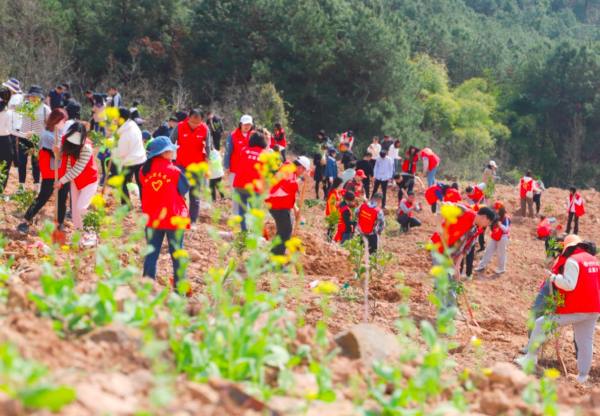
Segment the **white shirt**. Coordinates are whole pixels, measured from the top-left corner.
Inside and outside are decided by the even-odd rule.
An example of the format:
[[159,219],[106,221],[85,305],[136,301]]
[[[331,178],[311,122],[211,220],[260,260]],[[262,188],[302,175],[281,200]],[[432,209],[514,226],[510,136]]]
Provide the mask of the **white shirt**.
[[399,159],[399,148],[397,148],[392,145],[389,150],[388,155],[391,159],[395,160]]
[[573,291],[577,285],[579,273],[579,267],[577,261],[571,258],[566,261],[563,274],[556,274],[552,275],[552,280],[557,287],[563,290],[568,291]]
[[372,157],[375,158],[379,157],[379,155],[381,151],[382,146],[378,143],[371,143],[367,149],[370,154],[371,152]]
[[113,153],[115,163],[119,166],[134,166],[144,163],[147,159],[141,131],[138,125],[132,120],[127,120],[117,131],[118,140],[117,147]]
[[0,136],[8,136],[12,134],[12,111],[5,109],[6,110],[0,112]]
[[16,112],[15,109],[20,106],[24,102],[24,98],[23,94],[13,94],[10,99],[8,103],[8,109],[11,113],[12,123],[12,130],[13,132],[21,129],[22,119],[22,115]]
[[392,179],[394,171],[394,163],[392,159],[388,156],[384,158],[377,158],[375,163],[374,172],[374,176],[376,180],[385,181]]

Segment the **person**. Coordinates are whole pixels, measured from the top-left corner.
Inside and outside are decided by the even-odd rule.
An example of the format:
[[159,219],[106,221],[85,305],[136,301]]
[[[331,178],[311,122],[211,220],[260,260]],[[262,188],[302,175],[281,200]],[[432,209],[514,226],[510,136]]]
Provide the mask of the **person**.
[[[371,154],[372,156],[373,157],[380,154],[382,148],[381,146],[379,137],[375,136],[372,138],[372,142],[368,145],[367,152]],[[372,168],[373,166],[374,168],[375,159],[371,159]]]
[[341,143],[340,146],[340,161],[342,165],[345,170],[349,168],[351,164],[355,163],[356,159],[356,158],[353,153],[349,147],[347,143]]
[[486,183],[481,183],[467,186],[465,190],[466,194],[466,202],[472,206],[476,209],[479,205],[484,204],[485,199],[485,195],[484,191],[486,187]]
[[527,171],[524,177],[520,179],[519,187],[520,203],[520,215],[523,216],[533,217],[533,196],[534,194],[533,189],[534,185],[534,181],[531,174],[531,171]]
[[357,201],[361,201],[364,196],[364,190],[362,184],[363,180],[366,179],[366,176],[362,170],[357,170],[355,176],[353,177],[343,185],[344,191],[349,192],[353,192]]
[[319,197],[319,188],[322,187],[323,189],[323,196],[325,200],[327,197],[327,192],[328,184],[325,177],[325,169],[327,158],[327,149],[326,145],[321,145],[321,152],[315,152],[313,156],[313,176],[315,188],[315,197],[318,201]]
[[541,207],[541,198],[542,194],[546,189],[544,184],[540,177],[534,180],[533,191],[534,193],[533,200],[535,207],[536,215],[540,215],[539,214]]
[[103,95],[97,93],[93,95],[93,104],[92,111],[91,130],[105,134],[106,129],[103,125],[107,120],[105,109],[106,109],[106,104]]
[[170,116],[167,121],[162,124],[152,133],[152,137],[156,138],[157,137],[162,136],[171,137],[172,132],[177,125],[178,121],[177,117],[173,116]]
[[529,338],[526,355],[519,358],[518,362],[522,365],[531,362],[537,365],[537,351],[545,339],[549,321],[560,327],[572,324],[575,339],[578,374],[576,379],[578,383],[584,384],[588,379],[592,363],[593,351],[593,342],[596,323],[600,314],[600,263],[596,257],[579,246],[582,242],[580,238],[574,235],[570,235],[565,239],[564,252],[575,246],[570,255],[563,255],[566,259],[562,273],[554,273],[550,275],[549,281],[563,298],[562,305],[556,307],[555,311],[551,315],[538,317],[535,322],[535,326]]
[[[79,122],[75,122],[69,128],[63,138],[61,153],[62,157],[59,173],[60,179],[54,183],[54,189],[60,189],[70,182],[71,206],[71,211],[74,228],[78,230],[83,230],[83,219],[86,214],[92,198],[97,191],[98,183],[98,173],[91,143],[86,139],[87,131],[84,125]],[[83,237],[82,244],[85,246],[95,244],[96,236],[91,233],[86,233]]]
[[[474,247],[476,238],[483,228],[487,227],[494,222],[496,215],[494,211],[488,207],[483,207],[476,211],[472,210],[465,205],[457,204],[450,204],[460,209],[455,218],[447,219],[443,217],[441,226],[442,230],[441,234],[436,231],[431,237],[431,241],[436,251],[441,254],[445,252],[449,255],[454,265],[454,273],[448,277],[451,282],[457,279],[461,272],[460,269],[463,258],[469,255],[474,255]],[[448,308],[456,304],[456,292],[454,288],[450,287],[447,293],[440,293],[439,286],[436,286],[436,290],[444,308]],[[437,257],[433,256],[434,265],[438,263]]]
[[374,193],[370,200],[362,203],[358,209],[356,216],[357,218],[357,227],[360,234],[365,237],[368,243],[368,249],[370,256],[377,252],[379,240],[385,226],[385,215],[380,206],[382,199],[382,195],[379,193]]
[[[172,142],[178,145],[176,156],[175,164],[185,171],[191,165],[207,162],[212,147],[210,131],[204,120],[204,110],[197,108],[190,111],[187,119],[178,123],[178,125],[174,128],[170,137]],[[189,195],[189,211],[191,222],[193,227],[198,218],[200,209],[200,192],[203,184],[199,178],[195,178],[196,182],[191,188]]]
[[287,141],[285,130],[280,122],[274,124],[274,130],[272,136],[271,135],[270,147],[272,150],[275,146],[279,146],[283,161],[287,160],[286,159],[286,155]]
[[431,208],[431,212],[435,214],[437,211],[437,201],[443,201],[446,190],[448,187],[446,184],[436,183],[426,189],[425,194],[425,199],[428,204]]
[[393,177],[393,169],[394,163],[392,159],[387,155],[387,152],[382,150],[379,155],[379,158],[377,158],[374,169],[374,176],[375,180],[373,189],[373,193],[377,193],[379,187],[381,187],[382,197],[382,209],[385,209],[386,203],[387,189],[388,183]]
[[491,242],[487,247],[483,256],[475,272],[483,272],[496,254],[497,257],[497,266],[495,273],[498,275],[505,273],[506,269],[506,256],[510,230],[511,221],[509,216],[507,215],[505,207],[501,206],[498,211],[496,221],[492,224],[491,231]]
[[419,154],[420,150],[416,147],[410,146],[405,153],[405,157],[402,163],[401,170],[401,174],[397,176],[400,181],[396,180],[398,187],[398,201],[400,202],[403,197],[403,191],[412,192],[414,188],[415,176],[417,169],[419,158]]
[[457,182],[453,182],[450,187],[446,188],[446,190],[443,199],[444,202],[458,203],[462,201],[462,197],[459,191],[459,187]]
[[332,148],[332,142],[330,137],[326,135],[325,131],[324,130],[320,130],[317,134],[316,136],[316,140],[319,145],[324,145],[328,148]]
[[401,144],[400,140],[395,140],[393,144],[390,148],[388,152],[388,156],[392,159],[393,162],[394,174],[399,172],[400,170],[401,161],[402,159],[400,155],[400,150]]
[[[94,93],[93,91],[88,89],[84,93],[84,95],[86,102],[88,105],[93,107],[93,106],[95,103],[94,97]],[[102,95],[101,93],[100,95]]]
[[64,95],[64,89],[63,85],[57,85],[54,89],[49,92],[45,100],[45,104],[50,107],[51,111],[57,108],[63,108],[65,104]]
[[213,148],[210,152],[209,159],[209,185],[211,192],[211,197],[213,202],[217,201],[216,200],[217,192],[221,195],[221,199],[225,198],[222,188],[222,184],[221,184],[224,173],[221,154],[217,149]]
[[339,217],[338,221],[337,230],[333,240],[342,244],[347,241],[353,238],[356,224],[354,209],[356,206],[356,200],[355,195],[351,192],[345,192],[342,202],[338,206]]
[[331,185],[330,189],[327,195],[325,206],[325,216],[328,224],[327,233],[329,240],[333,238],[337,221],[333,221],[334,215],[338,215],[338,206],[342,199],[345,192],[340,188],[342,183],[341,178],[336,177]]
[[250,199],[252,195],[249,188],[255,192],[259,191],[258,182],[260,179],[260,171],[257,165],[261,165],[260,158],[261,154],[268,148],[268,142],[263,132],[254,132],[248,141],[248,145],[241,149],[238,161],[239,165],[236,170],[233,185],[235,192],[234,198],[237,198],[239,202],[237,215],[241,216],[241,231],[247,231],[245,215],[250,206]]
[[362,171],[366,177],[362,179],[362,187],[364,191],[366,198],[370,198],[370,189],[371,179],[374,173],[374,165],[372,162],[372,153],[367,152],[363,155],[363,159],[356,163],[356,167],[357,171]]
[[130,197],[127,185],[134,177],[139,189],[140,197],[142,193],[141,181],[139,175],[140,169],[147,158],[141,131],[136,122],[132,120],[130,111],[126,108],[121,107],[119,110],[119,127],[114,135],[118,138],[117,145],[113,152],[112,157],[113,162],[111,167],[112,175],[116,175],[120,173],[125,177],[121,189],[121,203],[131,205]]
[[569,234],[571,230],[571,224],[574,223],[573,233],[577,235],[579,232],[579,218],[585,214],[584,200],[575,187],[570,187],[567,203],[568,220],[567,224],[566,233]]
[[33,179],[37,190],[39,191],[40,176],[38,160],[34,142],[32,140],[35,136],[40,137],[44,130],[46,120],[50,112],[50,108],[42,102],[44,96],[42,88],[37,85],[32,85],[27,93],[25,102],[34,106],[33,114],[22,114],[21,131],[13,133],[19,138],[19,144],[18,148],[19,156],[19,164],[18,168],[20,189],[23,189],[26,181],[28,160],[31,159]]
[[140,101],[139,100],[135,100],[132,102],[132,106],[129,110],[130,114],[130,119],[132,120],[140,127],[144,124],[145,120],[141,117],[139,110]]
[[175,219],[188,217],[188,209],[186,203],[185,196],[189,190],[189,184],[185,175],[172,161],[175,157],[176,145],[172,143],[169,137],[159,136],[149,143],[148,150],[148,157],[141,169],[140,175],[142,192],[142,211],[148,217],[145,230],[147,244],[153,249],[144,257],[143,276],[152,279],[156,279],[157,263],[164,238],[166,237],[173,266],[173,284],[176,288],[179,280],[185,278],[185,269],[181,263],[180,257],[174,254],[179,250],[183,249],[184,232],[182,228],[189,229],[189,222],[184,226]]
[[496,179],[497,173],[497,165],[495,161],[491,159],[484,169],[482,179],[483,184],[487,184],[491,182],[494,183]]
[[[29,232],[29,228],[33,219],[37,214],[45,205],[53,194],[55,178],[55,174],[58,164],[55,159],[54,148],[60,144],[55,141],[55,129],[57,133],[62,130],[67,119],[67,113],[61,108],[55,108],[50,114],[47,119],[45,129],[41,136],[39,146],[39,164],[42,181],[40,191],[35,200],[28,208],[24,216],[24,221],[17,226],[18,231],[25,234]],[[60,189],[59,198],[58,226],[61,227],[64,222],[66,211],[67,186]]]
[[111,86],[108,90],[108,100],[107,105],[111,107],[120,108],[122,105],[122,100],[121,95],[118,91],[118,90],[115,86]]
[[340,138],[340,151],[341,149],[341,145],[346,145],[346,147],[350,152],[352,148],[355,140],[354,135],[352,130],[348,131],[343,133],[342,134]]
[[210,130],[214,148],[220,151],[221,147],[221,141],[224,131],[224,125],[222,119],[211,110],[208,110],[206,122]]
[[352,160],[341,174],[340,176],[342,180],[343,185],[345,186],[347,182],[353,179],[356,175],[357,170],[356,169],[356,162]]
[[421,226],[421,222],[413,216],[416,209],[414,192],[408,191],[406,195],[400,202],[397,217],[397,221],[400,225],[401,229],[401,232],[408,232],[410,228],[417,227]]
[[390,149],[393,144],[393,140],[389,135],[385,135],[383,136],[383,140],[381,143],[381,150],[384,151],[389,152]]
[[16,132],[21,131],[22,115],[15,110],[22,105],[24,98],[23,91],[21,90],[20,81],[15,78],[10,78],[2,84],[2,86],[8,88],[11,93],[9,101],[7,106],[8,112],[11,119],[11,130],[10,139],[12,147],[12,154],[13,158],[12,163],[17,168],[19,164],[18,156],[17,139]]
[[545,245],[545,249],[548,254],[550,247],[550,239],[556,239],[559,232],[563,227],[557,223],[556,218],[552,217],[547,217],[541,214],[540,221],[536,228],[536,234],[538,239],[544,241]]
[[[224,159],[223,161],[225,169],[229,171],[229,177],[231,184],[235,179],[235,175],[239,167],[239,160],[242,149],[248,145],[249,139],[253,133],[253,120],[252,116],[245,114],[240,118],[240,122],[237,128],[226,138]],[[232,209],[234,214],[237,214],[239,210],[238,203],[235,198],[232,198]]]
[[9,89],[4,86],[0,91],[0,195],[4,192],[7,184],[11,166],[13,162],[13,148],[11,139],[12,129],[12,112],[9,111],[8,106],[9,100],[10,102],[11,93]]
[[325,169],[325,179],[329,185],[328,192],[330,190],[335,178],[338,178],[338,168],[335,156],[336,156],[336,152],[334,148],[330,148],[327,152],[327,157]]
[[305,156],[299,156],[293,163],[294,168],[293,172],[289,172],[289,168],[284,167],[290,163],[284,163],[277,174],[279,180],[272,187],[266,200],[269,208],[269,211],[275,222],[278,241],[272,248],[272,253],[276,255],[284,255],[286,251],[286,242],[291,238],[293,230],[292,215],[293,210],[297,217],[299,210],[296,204],[296,198],[299,188],[298,183],[298,179],[303,177],[306,172],[310,171],[310,160]]
[[424,147],[420,152],[420,157],[423,163],[423,173],[427,178],[427,187],[432,187],[436,180],[436,175],[439,168],[440,162],[440,157],[435,154],[429,147]]

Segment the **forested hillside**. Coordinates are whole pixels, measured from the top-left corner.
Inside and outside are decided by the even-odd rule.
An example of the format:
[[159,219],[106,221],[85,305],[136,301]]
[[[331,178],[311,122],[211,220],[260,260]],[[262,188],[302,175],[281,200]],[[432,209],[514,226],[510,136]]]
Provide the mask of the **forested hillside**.
[[431,144],[449,156],[446,172],[462,176],[476,170],[491,156],[501,161],[504,175],[514,168],[523,171],[529,167],[551,185],[599,186],[600,178],[600,39],[600,0],[105,0],[5,0],[0,2],[1,76],[18,76],[27,84],[38,83],[47,88],[60,81],[69,81],[75,90],[100,89],[114,83],[122,88],[126,100],[141,97],[146,108],[199,104],[225,109],[228,102],[244,96],[243,90],[273,84],[285,104],[296,146],[307,146],[317,130],[324,129],[331,134],[351,128],[365,147],[372,135],[391,134],[407,144]]

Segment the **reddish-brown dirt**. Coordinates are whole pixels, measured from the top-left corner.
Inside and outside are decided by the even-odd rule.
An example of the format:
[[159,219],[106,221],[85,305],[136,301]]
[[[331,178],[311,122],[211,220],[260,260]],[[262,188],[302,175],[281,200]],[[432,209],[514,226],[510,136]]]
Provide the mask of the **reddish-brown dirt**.
[[[459,321],[456,341],[465,345],[474,334],[482,340],[484,355],[475,355],[470,348],[458,348],[451,358],[458,363],[458,368],[491,366],[498,361],[512,361],[526,343],[528,312],[546,268],[544,246],[534,235],[536,220],[516,217],[514,213],[517,207],[517,189],[498,185],[497,194],[513,217],[507,272],[499,278],[489,273],[466,282],[466,290],[480,328],[472,328]],[[394,332],[400,298],[397,288],[400,280],[411,289],[410,298],[411,315],[417,320],[433,318],[435,310],[427,298],[433,287],[428,272],[431,265],[430,258],[423,246],[438,226],[439,216],[433,216],[426,207],[418,216],[423,221],[423,226],[401,235],[392,211],[387,214],[387,225],[381,244],[382,249],[392,254],[392,259],[382,275],[373,276],[370,287],[370,320]],[[0,326],[0,339],[13,341],[25,356],[41,361],[59,374],[59,379],[82,382],[69,371],[91,374],[111,370],[128,376],[147,367],[135,350],[112,345],[100,345],[87,339],[61,340],[52,330],[47,321],[17,309],[5,308]],[[322,205],[304,209],[305,224],[300,227],[299,236],[305,243],[306,251],[302,258],[305,273],[303,282],[296,282],[304,289],[299,298],[289,302],[292,309],[300,302],[304,305],[308,322],[313,323],[322,317],[319,298],[306,287],[314,280],[329,280],[342,285],[349,281],[351,288],[332,298],[329,324],[332,335],[363,319],[362,290],[355,284],[347,252],[326,240]],[[39,286],[34,270],[42,255],[31,246],[38,239],[32,235],[24,237],[14,231],[20,219],[13,216],[14,203],[1,203],[5,216],[0,231],[9,239],[6,250],[15,256],[14,270],[23,272],[22,279],[32,290]],[[205,222],[186,236],[185,245],[192,261],[189,273],[195,291],[203,291],[202,275],[221,255],[219,247],[208,235],[209,217],[204,217]],[[580,223],[581,237],[592,240],[600,234],[600,220],[595,213],[600,205],[600,192],[582,191],[589,212]],[[564,205],[568,192],[558,189],[549,189],[542,197],[542,213],[556,217],[564,225],[566,218]],[[560,377],[560,401],[570,406],[589,402],[589,391],[577,386],[570,379]],[[561,339],[562,352],[569,374],[576,374],[576,364],[572,343],[572,331],[566,328]],[[84,257],[81,286],[86,284],[85,275],[90,276],[94,253],[89,251],[78,254]],[[168,276],[171,272],[171,263],[164,246],[159,265],[159,276]],[[596,355],[591,376],[591,384],[600,382],[600,360]],[[543,365],[558,367],[552,348],[547,348]],[[49,204],[39,216],[38,225],[45,218],[51,219],[53,205]],[[84,412],[85,404],[79,403],[65,414],[94,414]],[[389,208],[396,208],[395,189],[390,189]],[[228,201],[216,204],[225,213],[229,212]],[[14,177],[11,178],[8,194],[14,192]],[[128,218],[126,229],[133,227],[133,218]],[[600,337],[596,337],[596,351],[600,350]],[[224,231],[226,227],[222,222],[217,227]]]

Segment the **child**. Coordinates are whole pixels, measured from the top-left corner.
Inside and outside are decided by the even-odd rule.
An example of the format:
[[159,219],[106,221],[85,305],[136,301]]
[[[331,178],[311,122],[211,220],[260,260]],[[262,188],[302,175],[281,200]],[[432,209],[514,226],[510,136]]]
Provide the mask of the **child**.
[[382,195],[376,192],[368,202],[364,202],[357,211],[358,227],[359,232],[367,238],[369,253],[371,255],[377,251],[379,238],[385,226],[385,216],[383,211],[380,207]]
[[356,223],[353,211],[356,206],[356,201],[354,193],[350,192],[346,192],[344,195],[344,199],[339,205],[338,209],[339,213],[339,217],[336,235],[334,237],[334,241],[343,243],[353,238]]
[[505,273],[506,265],[506,254],[509,238],[510,226],[511,222],[505,208],[502,205],[497,212],[498,218],[491,227],[491,240],[478,267],[475,271],[478,272],[483,272],[492,259],[494,255],[497,255],[498,261],[497,268],[495,273],[499,275]]
[[[189,184],[185,176],[180,169],[175,166],[172,161],[175,155],[176,146],[166,136],[159,136],[148,145],[148,158],[141,168],[140,177],[142,185],[142,210],[148,217],[145,233],[148,245],[152,246],[152,251],[145,256],[143,270],[143,276],[154,279],[156,275],[156,267],[163,241],[166,235],[173,265],[174,273],[173,284],[176,288],[179,280],[185,278],[185,269],[181,267],[179,257],[173,255],[177,250],[182,249],[184,233],[182,226],[174,218],[188,218],[188,208],[186,204],[185,196],[189,190]],[[189,230],[189,220],[184,227]]]
[[212,201],[215,202],[216,198],[217,191],[218,191],[222,200],[225,196],[222,190],[221,182],[224,175],[224,172],[221,155],[219,151],[215,149],[212,149],[209,156],[209,184],[211,192]]
[[401,227],[401,232],[408,232],[410,228],[417,227],[421,226],[421,222],[413,216],[416,209],[414,201],[415,197],[413,191],[408,191],[406,197],[401,200],[397,216],[397,220]]
[[[333,215],[337,215],[338,209],[338,205],[341,201],[343,196],[344,191],[340,189],[342,182],[341,178],[338,177],[334,179],[332,184],[326,200],[325,213],[326,218],[329,218]],[[327,234],[329,238],[333,237],[335,227],[334,223],[329,223]]]
[[[70,182],[71,204],[71,209],[73,224],[76,230],[83,230],[83,219],[86,214],[92,198],[96,193],[98,185],[98,171],[93,153],[93,149],[91,143],[86,139],[87,131],[83,124],[79,122],[74,122],[69,128],[63,139],[62,150],[61,148],[62,160],[59,171],[60,179],[54,183],[54,188],[59,189]],[[82,245],[87,246],[95,245],[96,240],[96,236],[92,233],[83,235]]]
[[459,187],[457,183],[455,182],[448,188],[446,190],[443,201],[445,202],[458,203],[462,201],[462,198],[459,191]]

